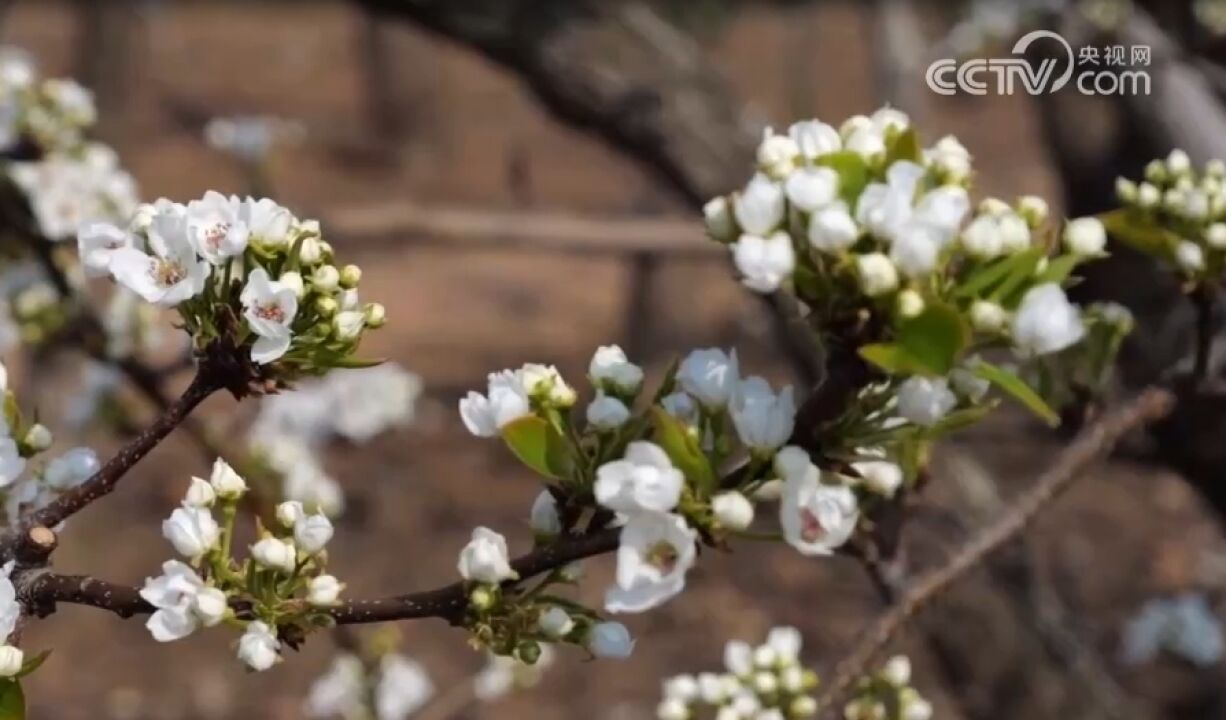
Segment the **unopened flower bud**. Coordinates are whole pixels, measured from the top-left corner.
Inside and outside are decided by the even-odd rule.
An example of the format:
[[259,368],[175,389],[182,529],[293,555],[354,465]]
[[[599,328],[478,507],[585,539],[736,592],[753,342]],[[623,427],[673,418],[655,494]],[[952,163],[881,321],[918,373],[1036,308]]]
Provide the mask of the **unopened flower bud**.
[[1106,231],[1101,221],[1093,217],[1085,217],[1071,220],[1064,230],[1064,242],[1068,250],[1075,255],[1085,257],[1098,255],[1103,252],[1107,241]]
[[1175,249],[1175,255],[1178,265],[1185,271],[1189,273],[1194,273],[1203,270],[1205,266],[1203,249],[1197,244],[1189,241],[1183,241],[1178,244]]
[[24,444],[31,450],[35,452],[40,452],[45,450],[50,447],[53,441],[53,436],[49,429],[40,423],[36,423],[27,432],[24,439]]
[[1049,206],[1043,198],[1033,195],[1027,195],[1019,198],[1017,210],[1020,215],[1032,229],[1040,227],[1047,221],[1049,214]]
[[926,306],[923,297],[915,290],[908,289],[899,293],[897,299],[897,310],[900,317],[907,318],[913,318],[921,314]]
[[527,665],[535,665],[540,658],[541,654],[541,648],[539,643],[529,640],[525,640],[516,647],[515,653],[517,658],[523,663]]
[[1210,225],[1207,229],[1205,235],[1205,239],[1208,245],[1216,249],[1226,249],[1226,223],[1217,222]]
[[1160,160],[1153,160],[1146,164],[1144,171],[1145,180],[1155,185],[1161,185],[1165,183],[1168,177],[1166,165]]
[[335,317],[333,323],[334,330],[337,338],[343,341],[351,341],[356,339],[360,336],[365,324],[365,318],[363,312],[351,311],[341,311]]
[[0,646],[0,677],[4,677],[8,678],[17,675],[21,670],[24,663],[24,655],[21,649],[11,645],[7,645]]
[[903,655],[898,655],[889,659],[884,666],[882,672],[882,677],[891,684],[897,687],[902,687],[906,686],[910,683],[911,675],[911,664],[908,658]]
[[1181,149],[1176,148],[1169,153],[1166,162],[1166,170],[1173,176],[1181,176],[1191,171],[1191,161],[1189,155]]
[[354,264],[350,264],[343,267],[340,272],[339,281],[342,288],[351,289],[359,285],[362,275],[362,271],[360,267]]
[[209,481],[218,497],[228,500],[236,499],[242,496],[247,490],[246,482],[229,464],[219,457],[214,463]]
[[338,303],[333,297],[327,296],[321,296],[315,300],[315,309],[322,317],[332,317],[338,311],[339,307]]
[[703,208],[705,222],[707,231],[711,238],[720,242],[728,243],[734,241],[738,234],[731,206],[727,198],[721,196],[708,201]]
[[322,250],[320,242],[316,237],[306,237],[300,242],[299,256],[299,260],[301,264],[309,266],[319,263],[322,258]]
[[386,308],[380,303],[370,303],[365,306],[363,310],[366,326],[375,329],[382,327],[386,322]]
[[184,498],[184,504],[192,507],[203,508],[212,506],[215,500],[216,494],[212,485],[207,481],[198,477],[193,477],[188,490]]
[[335,605],[344,586],[334,576],[325,574],[314,577],[308,582],[307,593],[307,602],[316,607],[322,607]]
[[476,609],[480,611],[488,610],[493,607],[496,601],[495,595],[487,586],[477,586],[470,594],[470,604]]
[[339,287],[340,279],[340,275],[337,269],[331,265],[324,265],[317,268],[312,275],[311,280],[312,284],[321,291],[330,293],[335,291]]
[[635,643],[625,625],[617,622],[605,621],[591,627],[587,641],[587,648],[597,657],[613,659],[626,659],[632,654]]
[[815,716],[818,708],[816,700],[809,696],[800,696],[793,699],[789,706],[790,717],[795,718],[803,718]]
[[559,639],[569,634],[575,628],[575,623],[566,610],[556,605],[550,607],[542,613],[538,621],[541,631],[547,636],[554,639]]
[[778,678],[771,672],[757,672],[753,678],[753,687],[756,692],[761,695],[769,695],[775,693],[778,688]]
[[1145,182],[1138,187],[1137,204],[1142,208],[1147,209],[1151,209],[1157,206],[1161,199],[1161,194],[1158,188],[1151,183]]
[[1137,184],[1128,178],[1120,177],[1116,179],[1115,188],[1116,194],[1121,203],[1128,205],[1133,204],[1137,202],[1139,189]]
[[304,508],[302,503],[298,501],[285,501],[278,505],[275,512],[277,520],[286,528],[293,528],[298,521],[305,516]]
[[256,563],[266,568],[280,571],[287,574],[294,570],[296,559],[296,550],[291,543],[270,536],[262,539],[251,546],[251,554]]
[[988,333],[997,332],[1004,327],[1007,317],[1003,307],[990,301],[979,300],[973,303],[970,312],[971,323],[976,331]]
[[716,495],[711,502],[712,511],[718,524],[722,527],[731,530],[745,530],[754,520],[754,509],[752,503],[742,493],[735,491],[728,491]]
[[219,624],[225,616],[228,606],[227,597],[223,591],[215,587],[204,587],[197,591],[192,601],[194,611],[204,626],[209,627]]
[[305,293],[305,289],[304,282],[300,273],[296,271],[289,271],[284,273],[280,276],[279,281],[282,285],[293,290],[297,298],[301,299]]

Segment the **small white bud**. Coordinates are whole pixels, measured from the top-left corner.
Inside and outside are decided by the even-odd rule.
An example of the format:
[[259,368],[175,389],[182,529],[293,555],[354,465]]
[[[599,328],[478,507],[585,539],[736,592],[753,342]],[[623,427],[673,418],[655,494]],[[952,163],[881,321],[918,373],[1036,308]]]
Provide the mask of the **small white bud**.
[[359,285],[362,275],[362,271],[360,267],[354,264],[350,264],[345,266],[340,270],[339,279],[340,286],[346,289],[351,289]]
[[1215,158],[1208,161],[1205,165],[1204,171],[1206,176],[1216,179],[1221,179],[1226,178],[1226,162],[1220,159]]
[[216,494],[211,484],[207,481],[198,477],[193,477],[188,490],[184,498],[184,504],[192,507],[203,508],[212,506],[216,498]]
[[1101,221],[1093,217],[1084,217],[1070,221],[1067,225],[1064,232],[1064,241],[1068,250],[1075,255],[1086,257],[1102,254],[1107,242],[1106,231]]
[[325,574],[314,577],[308,582],[307,599],[312,606],[321,607],[335,605],[344,586],[334,576]]
[[1203,270],[1205,266],[1203,249],[1197,244],[1189,241],[1183,241],[1176,246],[1175,253],[1177,263],[1186,272],[1193,273]]
[[210,477],[210,483],[219,498],[231,500],[241,497],[248,489],[244,479],[234,471],[232,467],[223,459],[219,458],[214,463]]
[[771,672],[757,672],[753,678],[753,687],[756,692],[763,695],[770,695],[777,691],[778,687],[778,678]]
[[49,429],[41,423],[37,423],[28,430],[24,439],[24,444],[32,450],[36,452],[40,452],[50,447],[53,441],[53,436]]
[[877,296],[891,292],[898,287],[898,273],[894,265],[888,257],[880,253],[869,253],[857,257],[857,269],[862,290],[869,296]]
[[359,311],[344,311],[336,314],[333,320],[333,328],[337,338],[343,341],[351,341],[359,337],[365,325],[365,317],[363,313]]
[[313,555],[323,550],[327,543],[333,537],[334,529],[330,520],[323,514],[305,515],[298,520],[294,527],[294,541],[301,550],[309,555]]
[[1140,207],[1148,209],[1156,207],[1161,200],[1161,195],[1159,189],[1151,183],[1145,182],[1139,186],[1137,198],[1137,203]]
[[991,333],[1000,331],[1004,326],[1007,320],[1007,313],[1003,307],[990,301],[979,300],[973,303],[970,312],[971,321],[974,329],[980,332]]
[[754,509],[752,504],[744,494],[736,491],[728,491],[716,495],[711,502],[712,511],[718,524],[722,527],[732,530],[745,530],[754,520]]
[[663,695],[668,698],[678,699],[684,703],[689,703],[698,699],[700,692],[699,683],[693,675],[683,674],[666,679],[663,684]]
[[533,503],[530,515],[530,526],[535,534],[550,537],[555,536],[561,532],[561,522],[557,510],[556,501],[550,491],[542,490]]
[[324,265],[317,268],[311,276],[311,283],[318,289],[325,292],[333,292],[339,288],[340,276],[338,271],[333,265]]
[[209,627],[216,625],[223,619],[228,607],[228,602],[225,593],[216,587],[204,587],[197,591],[192,600],[194,612],[199,618],[204,626]]
[[795,718],[803,718],[815,716],[817,712],[818,706],[816,701],[813,697],[807,696],[800,696],[793,699],[789,707],[790,717]]
[[762,669],[768,669],[773,667],[778,659],[777,654],[774,649],[768,645],[761,645],[754,649],[753,658],[753,662],[754,666]]
[[1127,178],[1121,177],[1116,179],[1115,188],[1117,198],[1124,204],[1130,205],[1137,202],[1139,190],[1138,185],[1133,181]]
[[285,528],[293,528],[297,522],[305,516],[304,508],[302,503],[298,501],[286,501],[279,504],[276,508],[276,518]]
[[930,703],[922,698],[915,698],[906,704],[905,708],[902,714],[902,720],[930,720],[933,715],[933,709]]
[[902,687],[906,686],[910,683],[911,673],[911,664],[908,658],[903,655],[898,655],[889,659],[884,666],[882,672],[882,677],[891,684],[897,687]]
[[551,606],[539,616],[538,624],[542,632],[547,636],[556,640],[565,637],[574,629],[575,623],[567,611],[558,606]]
[[690,717],[687,705],[681,700],[674,698],[665,698],[658,704],[656,715],[659,720],[686,720]]
[[733,214],[731,205],[726,197],[720,196],[709,201],[703,206],[704,219],[707,231],[711,238],[721,242],[727,243],[735,240],[739,234]]
[[18,674],[21,670],[24,663],[24,655],[21,649],[11,645],[6,645],[0,646],[0,677],[12,677]]
[[296,271],[287,271],[280,276],[279,281],[282,285],[293,290],[297,298],[301,299],[305,293],[305,288],[303,279],[300,273]]
[[251,554],[256,563],[266,568],[280,571],[287,574],[293,572],[296,561],[296,550],[292,544],[274,537],[265,537],[250,547]]
[[299,260],[304,265],[316,265],[322,258],[323,253],[320,241],[315,237],[306,237],[301,242],[299,253]]
[[1166,167],[1169,173],[1174,176],[1181,176],[1191,171],[1191,161],[1189,155],[1181,149],[1178,148],[1171,151],[1166,160]]
[[1049,217],[1049,207],[1047,202],[1043,198],[1033,195],[1026,195],[1018,199],[1018,213],[1027,223],[1032,228],[1037,228],[1043,225]]
[[386,310],[384,305],[376,302],[367,304],[364,308],[363,313],[366,326],[375,329],[379,328],[386,324]]
[[1216,249],[1226,249],[1226,223],[1217,222],[1210,225],[1207,229],[1205,235],[1205,239],[1208,245]]
[[804,688],[804,671],[799,665],[791,665],[784,668],[780,673],[780,686],[787,692],[793,694],[801,692]]
[[625,625],[620,623],[607,621],[596,624],[591,628],[587,643],[588,649],[597,657],[613,659],[626,659],[632,654],[635,643]]
[[925,302],[922,296],[915,290],[908,289],[899,293],[897,297],[897,311],[900,317],[907,318],[913,318],[921,314],[925,307]]

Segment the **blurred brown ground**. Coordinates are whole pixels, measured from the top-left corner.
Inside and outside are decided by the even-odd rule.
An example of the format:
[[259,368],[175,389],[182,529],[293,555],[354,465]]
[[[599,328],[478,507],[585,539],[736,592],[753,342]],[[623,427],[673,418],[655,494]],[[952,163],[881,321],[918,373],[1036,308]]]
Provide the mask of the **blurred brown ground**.
[[[243,177],[234,163],[202,143],[199,117],[263,113],[299,120],[308,127],[304,145],[277,153],[270,171],[276,198],[307,217],[361,204],[403,202],[616,215],[659,214],[688,217],[683,205],[639,169],[600,144],[546,117],[514,80],[465,51],[395,23],[373,30],[388,53],[388,83],[372,94],[365,53],[373,33],[361,13],[342,3],[148,3],[146,26],[131,30],[133,46],[116,94],[104,95],[104,139],[116,145],[148,197],[191,198],[208,189],[241,192]],[[736,344],[749,371],[786,377],[759,306],[736,286],[721,256],[664,260],[651,284],[650,305],[632,328],[627,319],[635,291],[629,259],[617,256],[354,241],[332,235],[334,246],[364,267],[363,295],[386,303],[391,320],[367,348],[422,373],[429,392],[417,426],[362,448],[333,452],[329,466],[344,482],[352,504],[334,542],[335,567],[354,597],[431,587],[453,580],[455,555],[476,523],[500,529],[525,548],[527,510],[537,488],[500,447],[467,436],[453,411],[459,389],[480,386],[486,371],[531,360],[552,362],[579,379],[596,344],[634,339],[656,371],[675,353],[697,346]],[[836,659],[880,605],[861,570],[848,560],[806,561],[784,548],[741,546],[728,556],[707,557],[691,577],[692,591],[660,610],[628,619],[640,642],[631,664],[563,662],[538,689],[472,712],[468,717],[651,718],[662,675],[717,666],[726,638],[759,639],[772,624],[797,624],[805,633],[806,655],[822,665]],[[28,687],[33,718],[294,718],[309,682],[325,666],[333,645],[321,635],[271,673],[251,678],[232,657],[231,633],[211,632],[171,645],[155,645],[141,625],[85,608],[66,607],[27,630],[25,645],[56,650]],[[1038,555],[1093,646],[1114,664],[1120,625],[1149,595],[1186,589],[1221,591],[1224,544],[1219,527],[1178,477],[1119,459],[1089,476],[1031,532]],[[705,40],[713,56],[753,107],[773,119],[815,114],[832,121],[874,108],[866,27],[855,2],[813,8],[753,10]],[[74,520],[57,555],[57,568],[137,583],[170,555],[158,528],[188,480],[208,468],[185,440],[174,439],[143,462],[113,497]],[[979,157],[980,193],[1057,195],[1032,107],[1016,97],[932,103],[923,128],[930,139],[952,131]],[[949,447],[937,466],[973,476],[988,472],[1007,495],[1023,489],[1060,444],[1023,417],[1006,412],[1000,420]],[[48,74],[90,74],[90,27],[75,2],[17,2],[4,29],[4,41],[30,49]],[[430,621],[402,624],[405,651],[423,660],[441,688],[460,683],[482,662],[458,630]],[[1221,682],[1221,667],[1197,673],[1173,665],[1124,677],[1129,687],[1154,700]],[[985,667],[1008,665],[1012,635],[1034,632],[1021,626],[975,628]],[[936,698],[940,717],[959,718],[913,634],[902,645],[918,655],[919,688]],[[608,562],[597,562],[585,597],[597,602]],[[232,400],[216,397],[206,408],[213,418],[232,412]],[[956,606],[939,617],[958,623]]]

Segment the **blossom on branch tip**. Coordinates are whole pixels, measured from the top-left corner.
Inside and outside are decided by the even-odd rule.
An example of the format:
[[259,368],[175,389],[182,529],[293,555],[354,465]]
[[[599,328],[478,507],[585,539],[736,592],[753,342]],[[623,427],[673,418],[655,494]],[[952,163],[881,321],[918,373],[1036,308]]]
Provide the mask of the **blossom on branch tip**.
[[80,227],[77,234],[79,255],[84,273],[90,277],[103,277],[110,274],[111,261],[116,251],[122,248],[131,248],[134,244],[134,238],[130,232],[106,222],[89,222]]
[[261,539],[252,545],[250,549],[252,558],[262,567],[282,572],[287,574],[293,572],[296,562],[296,549],[292,543],[273,537],[269,536]]
[[532,414],[530,402],[519,371],[504,370],[498,373],[491,373],[488,377],[488,388],[486,396],[471,390],[459,403],[460,414],[466,428],[476,437],[492,437],[497,435],[501,428],[519,418]]
[[776,396],[765,379],[757,376],[751,376],[737,383],[728,405],[735,429],[742,442],[751,450],[762,451],[773,451],[786,443],[792,433],[796,411],[792,385],[785,386]]
[[652,512],[641,512],[631,516],[621,531],[617,559],[616,582],[605,594],[605,608],[610,612],[641,612],[657,606],[679,593],[684,587],[686,574],[695,561],[697,534],[680,515]]
[[728,402],[740,379],[738,362],[735,349],[726,355],[721,349],[713,348],[693,351],[679,364],[676,379],[682,389],[709,411],[723,408]]
[[149,254],[133,247],[123,247],[113,251],[110,263],[111,274],[119,284],[131,290],[148,302],[163,307],[173,307],[201,293],[210,274],[210,264],[199,258],[186,236],[185,219],[172,212],[159,212],[152,220],[148,232]]
[[796,257],[790,236],[786,233],[779,231],[766,236],[743,234],[731,247],[735,264],[742,277],[742,283],[747,287],[762,294],[776,291],[791,275],[796,265]]
[[505,538],[500,534],[482,526],[473,530],[470,542],[463,548],[459,556],[458,571],[465,580],[491,584],[517,578],[518,574],[509,565],[509,555]]
[[248,226],[239,218],[240,202],[236,196],[227,197],[215,191],[207,191],[202,199],[190,201],[186,207],[186,233],[197,253],[214,266],[222,266],[232,258],[241,255],[247,246],[249,237]]
[[600,622],[591,627],[587,641],[587,648],[597,657],[611,659],[626,659],[632,654],[635,643],[628,630],[623,624],[616,622]]
[[244,316],[248,325],[257,338],[251,349],[251,360],[262,365],[276,361],[288,351],[293,338],[291,327],[298,311],[296,290],[270,279],[267,272],[261,267],[252,271],[248,276],[240,297],[244,310]]
[[319,513],[301,516],[295,523],[293,533],[295,542],[298,548],[309,555],[313,555],[322,551],[333,535],[334,531],[333,525],[326,515]]
[[733,207],[737,223],[744,233],[760,236],[765,236],[778,227],[785,217],[785,196],[783,188],[765,175],[759,174],[754,176],[744,189],[734,196]]
[[616,512],[630,513],[649,512],[667,512],[675,508],[680,498],[684,477],[681,471],[673,466],[667,454],[656,444],[646,441],[637,441],[629,443],[623,459],[608,462],[597,468],[597,477],[593,490],[596,501],[601,505]]
[[224,459],[218,458],[213,465],[210,477],[210,482],[218,497],[231,500],[240,498],[247,490],[246,482]]
[[1077,307],[1069,302],[1063,289],[1055,283],[1047,283],[1033,287],[1026,292],[1014,316],[1012,324],[1012,336],[1014,344],[1025,356],[1043,355],[1060,351],[1080,341],[1085,336],[1085,327]]
[[897,409],[898,415],[909,422],[926,427],[933,426],[948,414],[957,404],[957,398],[949,388],[948,381],[944,378],[931,378],[920,376],[913,376],[902,383],[898,390],[898,400]]
[[256,671],[263,671],[269,669],[281,659],[279,652],[280,642],[276,636],[274,628],[270,628],[266,623],[257,620],[249,623],[239,641],[237,653],[238,658],[252,669]]
[[196,560],[215,547],[220,537],[220,528],[209,510],[201,508],[181,507],[175,509],[169,518],[163,521],[162,528],[163,535],[174,547],[179,554]]
[[589,425],[601,431],[615,430],[625,424],[630,418],[630,411],[622,401],[617,398],[605,395],[602,390],[586,409],[586,418]]
[[[203,581],[191,567],[177,560],[170,560],[162,564],[162,575],[146,579],[144,587],[140,591],[140,596],[156,609],[145,625],[157,642],[168,642],[183,638],[194,632],[204,619],[196,610],[196,597],[205,587]],[[206,600],[206,611],[211,608]]]
[[780,520],[785,540],[804,555],[828,555],[848,541],[856,527],[859,519],[858,503],[854,494],[847,486],[822,484],[820,470],[810,462],[803,468],[785,460],[784,490],[780,506]]
[[542,490],[534,501],[530,513],[530,526],[534,533],[541,536],[551,537],[560,533],[562,529],[560,518],[558,514],[556,500],[548,490]]
[[713,496],[711,503],[712,512],[719,526],[731,530],[744,530],[752,524],[754,516],[754,509],[752,503],[742,493],[735,491],[726,491]]
[[216,497],[216,493],[212,485],[207,481],[198,477],[193,477],[190,482],[189,488],[184,497],[183,504],[186,506],[196,508],[206,508],[210,507],[214,504]]
[[1065,245],[1069,251],[1075,255],[1086,257],[1098,255],[1104,252],[1107,240],[1106,230],[1099,219],[1092,217],[1084,217],[1069,221],[1065,229],[1063,237]]
[[325,574],[313,577],[309,580],[307,588],[307,602],[316,607],[328,607],[336,604],[343,586],[334,576]]
[[623,350],[616,345],[598,347],[589,364],[589,376],[594,384],[625,395],[634,395],[641,387],[644,375],[642,368],[628,360]]

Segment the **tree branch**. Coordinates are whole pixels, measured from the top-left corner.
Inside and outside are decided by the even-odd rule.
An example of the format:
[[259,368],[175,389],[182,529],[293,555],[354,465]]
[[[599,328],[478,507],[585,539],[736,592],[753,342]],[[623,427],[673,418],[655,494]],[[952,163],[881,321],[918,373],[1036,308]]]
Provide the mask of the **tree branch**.
[[[60,496],[50,504],[24,518],[22,530],[37,526],[54,527],[96,500],[110,493],[126,473],[177,427],[204,400],[220,387],[207,370],[205,366],[201,366],[188,388],[151,425],[132,440],[85,482]],[[3,546],[11,550],[11,540]]]
[[1152,387],[1127,404],[1105,413],[1100,421],[1084,430],[1059,456],[1053,466],[1036,480],[1031,490],[1015,501],[1005,515],[970,540],[943,565],[918,577],[902,594],[897,603],[870,626],[845,658],[837,664],[825,691],[818,700],[826,715],[834,717],[836,706],[857,679],[867,673],[870,665],[885,646],[913,616],[991,554],[1016,536],[1058,495],[1080,477],[1088,466],[1105,456],[1128,431],[1163,417],[1172,409],[1176,398],[1167,390]]

